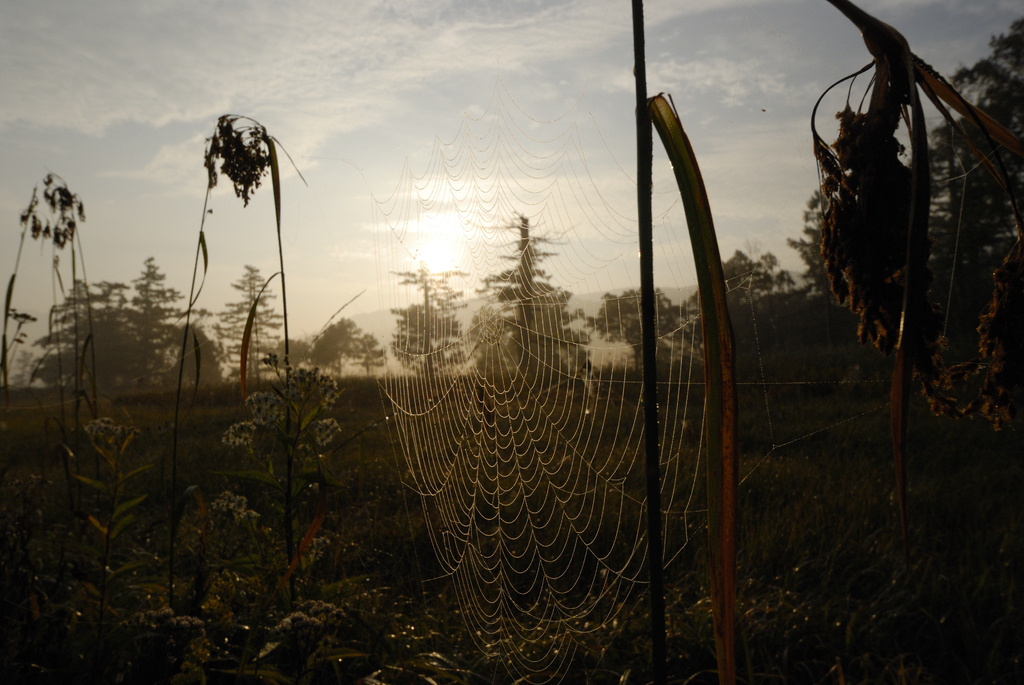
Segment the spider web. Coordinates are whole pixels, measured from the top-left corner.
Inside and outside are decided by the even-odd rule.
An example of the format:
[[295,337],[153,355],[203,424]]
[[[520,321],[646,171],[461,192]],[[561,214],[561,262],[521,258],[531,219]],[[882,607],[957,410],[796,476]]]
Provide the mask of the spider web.
[[[486,654],[501,661],[515,677],[542,680],[559,676],[587,636],[607,627],[646,590],[646,541],[641,390],[634,341],[624,329],[638,317],[639,300],[633,295],[597,301],[576,295],[629,289],[636,280],[636,221],[602,197],[589,170],[578,122],[579,105],[551,123],[531,119],[515,104],[499,79],[484,115],[465,118],[452,141],[436,140],[426,170],[417,176],[406,165],[394,194],[375,205],[378,266],[385,306],[400,318],[382,388],[393,409],[392,433],[403,461],[405,484],[420,496],[437,562],[450,581],[471,631]],[[675,307],[672,330],[659,330],[659,350],[669,366],[661,397],[664,522],[667,560],[685,546],[704,519],[696,481],[702,401],[691,398],[691,379],[701,378],[700,362],[692,355],[696,316]],[[682,262],[671,239],[660,246],[668,262]],[[439,243],[449,262],[440,268],[430,261]]]
[[[503,664],[515,679],[542,682],[565,674],[581,648],[599,653],[623,616],[643,600],[647,587],[646,498],[644,492],[643,425],[639,363],[637,225],[634,216],[601,194],[583,149],[588,134],[580,123],[581,100],[557,120],[539,121],[522,112],[499,79],[482,116],[466,116],[452,140],[435,139],[425,170],[418,176],[406,165],[392,195],[373,204],[379,292],[398,323],[381,388],[394,420],[389,422],[406,486],[419,497],[442,578],[449,580],[470,630],[485,655]],[[659,408],[664,556],[668,568],[705,525],[706,503],[702,473],[703,375],[699,341],[699,313],[691,297],[696,288],[685,223],[674,186],[655,193],[656,279],[667,301],[658,307]],[[769,395],[775,386],[804,383],[773,378],[761,365],[759,376],[770,440],[758,464],[779,449],[859,416],[808,432],[773,425]],[[731,289],[750,289],[753,272],[732,278]]]

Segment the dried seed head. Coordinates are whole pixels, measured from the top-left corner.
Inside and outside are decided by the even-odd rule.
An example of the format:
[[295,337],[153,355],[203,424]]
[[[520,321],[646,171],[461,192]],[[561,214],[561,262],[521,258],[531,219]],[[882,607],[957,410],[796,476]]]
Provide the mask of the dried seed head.
[[[214,135],[207,140],[207,148],[205,158],[205,166],[208,172],[208,182],[210,189],[217,185],[217,159],[221,160],[219,171],[232,181],[236,196],[242,198],[246,207],[253,192],[260,187],[262,178],[270,165],[269,136],[265,127],[250,119],[233,115],[223,115],[218,120]],[[251,123],[236,127],[236,123],[243,120]]]
[[85,222],[84,205],[79,197],[68,189],[65,181],[54,174],[48,174],[43,181],[44,188],[43,200],[50,210],[50,218],[40,218],[38,211],[39,200],[38,187],[34,189],[30,203],[20,216],[21,225],[30,230],[33,239],[37,239],[41,236],[45,238],[52,238],[55,246],[62,249],[68,241],[73,241],[78,222]]
[[982,315],[979,330],[981,337],[979,351],[983,356],[992,358],[979,398],[983,413],[992,420],[997,430],[1006,421],[1015,418],[1016,408],[1013,399],[1013,391],[1024,386],[1024,246],[1019,239],[1016,247],[994,274],[995,287],[992,298]]
[[[906,152],[895,136],[909,92],[891,84],[877,90],[867,113],[855,113],[848,107],[836,115],[840,123],[839,136],[831,148],[819,140],[814,148],[822,170],[822,194],[828,200],[823,222],[821,251],[833,292],[839,301],[860,317],[858,336],[862,344],[871,343],[885,355],[892,353],[900,339],[904,305],[905,268],[912,262],[919,280],[906,299],[907,319],[916,322],[911,329],[903,331],[903,343],[936,413],[955,416],[960,414],[955,401],[939,391],[952,383],[940,353],[946,342],[942,336],[943,311],[927,298],[932,276],[928,264],[931,240],[917,240],[908,256],[908,233],[910,226],[912,186],[911,171],[900,159]],[[883,69],[876,79],[901,70]]]

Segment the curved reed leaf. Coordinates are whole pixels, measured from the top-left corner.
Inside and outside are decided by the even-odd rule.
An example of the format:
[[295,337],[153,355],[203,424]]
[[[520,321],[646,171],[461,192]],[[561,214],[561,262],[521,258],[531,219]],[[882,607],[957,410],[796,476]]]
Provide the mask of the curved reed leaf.
[[198,245],[203,259],[203,275],[198,287],[195,291],[190,300],[189,307],[189,314],[197,301],[204,285],[208,269],[208,251],[204,232],[201,228],[199,235]]
[[273,137],[267,135],[266,140],[269,156],[269,165],[271,170],[272,186],[274,197],[281,280],[284,335],[284,345],[286,373],[286,380],[290,375],[290,342],[287,303],[287,297],[281,233],[281,189],[280,174],[277,150],[277,146]]
[[195,363],[195,380],[192,399],[192,403],[194,404],[200,382],[201,372],[201,349],[197,334],[194,326],[191,326],[192,330],[194,359]]
[[90,332],[83,343],[79,360],[79,376],[80,384],[84,384],[88,379],[88,385],[92,392],[92,397],[83,389],[79,391],[81,397],[85,399],[86,403],[93,418],[96,418],[98,414],[98,403],[96,399],[96,379],[95,374],[86,363],[86,353],[92,351],[94,359],[95,351],[95,342],[93,333]]
[[190,485],[178,497],[174,504],[172,512],[172,524],[176,529],[184,513],[185,508],[189,500],[199,487],[195,485]]
[[[967,101],[938,74],[916,56],[913,57],[916,80],[924,87],[930,98],[933,94],[967,119],[973,122],[995,141],[1020,157],[1024,157],[1024,146],[1017,136],[985,112]],[[975,151],[976,155],[984,162],[987,158]],[[936,102],[936,108],[943,110]]]
[[720,683],[736,682],[735,632],[736,628],[736,557],[738,526],[738,412],[735,375],[735,343],[726,298],[727,289],[707,194],[694,153],[675,110],[661,94],[647,101],[652,119],[671,161],[685,210],[698,278],[704,351],[708,461],[708,519],[712,606]]
[[9,403],[9,378],[8,355],[7,328],[10,315],[13,292],[16,277],[16,273],[12,273],[7,288],[5,297],[2,345],[2,349],[0,349],[0,375],[8,405]]
[[248,361],[248,353],[251,340],[252,330],[254,323],[260,298],[265,290],[273,279],[282,272],[277,272],[270,276],[255,297],[248,314],[243,334],[240,353],[240,379],[243,402],[247,396],[246,387],[246,377]]

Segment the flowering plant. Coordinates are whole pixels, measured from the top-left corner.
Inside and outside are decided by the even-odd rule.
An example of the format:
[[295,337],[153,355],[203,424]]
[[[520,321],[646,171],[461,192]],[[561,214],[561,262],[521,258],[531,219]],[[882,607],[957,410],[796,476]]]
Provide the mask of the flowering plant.
[[[283,511],[286,554],[289,566],[278,588],[288,581],[294,597],[294,575],[305,555],[307,562],[312,557],[307,553],[326,514],[326,493],[329,480],[322,464],[322,453],[338,435],[340,428],[336,420],[322,416],[337,400],[340,394],[337,382],[317,369],[293,369],[286,363],[280,367],[277,355],[270,354],[262,362],[272,369],[277,377],[270,391],[253,393],[245,400],[248,420],[231,425],[221,439],[229,447],[243,449],[261,465],[261,469],[231,472],[223,474],[258,483],[269,488],[283,500]],[[295,545],[295,507],[297,499],[307,490],[317,495],[316,511],[304,537]],[[274,446],[263,456],[259,456],[255,438],[260,431],[272,433]],[[284,473],[275,473],[275,460],[283,451]]]

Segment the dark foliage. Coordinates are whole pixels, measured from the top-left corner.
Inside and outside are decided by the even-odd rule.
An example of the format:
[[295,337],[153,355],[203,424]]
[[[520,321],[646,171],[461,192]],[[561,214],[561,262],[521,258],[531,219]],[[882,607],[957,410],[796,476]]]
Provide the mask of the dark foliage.
[[63,248],[67,242],[73,241],[78,221],[85,221],[84,205],[78,195],[71,192],[63,179],[51,173],[44,178],[43,202],[49,207],[51,216],[47,218],[40,218],[38,211],[38,187],[34,189],[29,205],[20,216],[20,222],[23,227],[29,227],[33,239],[52,237],[54,245],[59,248]]
[[[268,145],[270,138],[265,127],[249,118],[236,115],[223,115],[218,120],[214,135],[207,140],[207,148],[205,158],[205,166],[208,172],[208,184],[211,189],[217,185],[217,159],[221,161],[220,171],[232,181],[236,196],[242,198],[244,206],[248,204],[251,194],[260,187],[262,178],[267,172],[271,160]],[[250,123],[235,126],[240,121]]]

